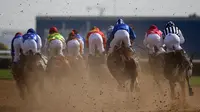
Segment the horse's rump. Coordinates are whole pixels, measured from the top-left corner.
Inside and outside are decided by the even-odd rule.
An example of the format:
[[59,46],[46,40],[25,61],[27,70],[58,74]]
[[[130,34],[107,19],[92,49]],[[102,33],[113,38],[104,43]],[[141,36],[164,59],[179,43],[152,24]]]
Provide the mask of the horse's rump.
[[22,54],[23,58],[22,62],[27,70],[29,70],[33,72],[33,71],[44,70],[46,65],[45,57],[44,59],[42,55],[43,54],[37,53],[35,54],[23,55]]
[[173,80],[174,78],[177,79],[176,77],[183,77],[181,76],[186,77],[182,75],[187,69],[189,65],[187,64],[189,64],[185,56],[184,57],[184,52],[181,50],[177,50],[179,51],[176,51],[168,53],[165,54],[165,65],[164,70],[165,76],[168,80],[170,77],[170,81],[172,77],[174,77]]
[[64,71],[68,71],[70,67],[70,65],[67,59],[68,58],[66,58],[63,56],[55,56],[51,57],[48,61],[47,66],[47,72],[51,73],[51,72],[55,73],[56,72],[62,72],[64,69]]
[[[120,46],[115,46],[114,51],[112,54],[108,55],[107,64],[109,69],[111,73],[115,78],[119,77],[121,77],[116,80],[121,80],[123,75],[123,79],[126,80],[131,78],[132,77],[137,77],[138,73],[137,74],[138,70],[138,59],[136,55],[125,47],[123,42],[121,42]],[[119,76],[120,75],[122,76]]]

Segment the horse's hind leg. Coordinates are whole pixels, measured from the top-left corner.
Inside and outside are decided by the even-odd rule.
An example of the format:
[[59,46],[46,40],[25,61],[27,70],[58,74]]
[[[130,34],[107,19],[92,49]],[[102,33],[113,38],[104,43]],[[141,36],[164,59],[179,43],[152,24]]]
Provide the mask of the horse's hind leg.
[[190,84],[189,77],[190,76],[186,75],[186,80],[188,87],[189,91],[189,95],[192,96],[194,95],[194,93]]
[[138,78],[137,77],[133,77],[131,80],[130,89],[130,90],[132,93],[134,88],[137,92],[140,90],[138,84]]
[[[162,95],[162,93],[164,93],[162,88],[161,85],[160,81],[161,79],[159,77],[160,74],[156,73],[158,74],[155,73],[153,77],[153,78],[155,82],[155,87],[159,87],[158,88]],[[155,74],[156,74],[156,75],[155,76]]]
[[186,102],[185,103],[186,99],[185,86],[185,81],[183,81],[179,82],[179,83],[181,87],[181,105],[184,106],[184,105]]
[[37,79],[39,87],[39,89],[43,91],[44,89],[44,79],[45,71],[42,66],[42,64],[39,68],[39,72],[37,74]]
[[27,73],[27,76],[25,78],[25,82],[27,89],[28,95],[29,93],[32,97],[34,93],[33,94],[34,90],[32,89],[34,89],[36,82],[35,78],[36,80],[36,78],[31,75],[35,75],[36,74],[31,74]]
[[174,100],[175,100],[175,83],[171,81],[169,82],[170,86],[171,94],[171,99]]
[[125,82],[117,80],[118,84],[117,88],[119,89],[117,90],[124,90],[126,86],[125,87]]
[[26,99],[25,98],[25,85],[23,83],[23,81],[22,81],[18,79],[17,81],[16,79],[16,84],[19,90],[19,94],[22,100]]
[[130,90],[132,93],[134,88],[135,83],[135,79],[131,79]]

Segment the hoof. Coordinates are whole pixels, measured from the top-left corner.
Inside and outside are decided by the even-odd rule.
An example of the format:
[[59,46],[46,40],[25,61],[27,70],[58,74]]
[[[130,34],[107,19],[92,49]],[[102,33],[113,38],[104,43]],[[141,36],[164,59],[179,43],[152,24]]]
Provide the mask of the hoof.
[[191,89],[193,88],[189,88],[189,96],[193,96],[194,94],[193,90]]
[[23,100],[25,100],[25,96],[23,92],[20,92],[20,98]]

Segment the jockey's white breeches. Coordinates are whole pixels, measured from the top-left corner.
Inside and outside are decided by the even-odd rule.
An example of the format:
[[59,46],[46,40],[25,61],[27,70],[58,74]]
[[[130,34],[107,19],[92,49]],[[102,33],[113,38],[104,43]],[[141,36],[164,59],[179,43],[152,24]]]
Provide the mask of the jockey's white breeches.
[[147,46],[145,46],[149,49],[149,53],[151,54],[156,52],[155,51],[154,46],[158,48],[158,52],[161,53],[161,52],[165,52],[164,47],[163,49],[164,41],[163,43],[163,38],[161,37],[157,34],[149,34],[145,39],[147,40],[144,40]]
[[38,45],[36,41],[33,39],[28,39],[26,40],[23,42],[22,41],[21,47],[22,45],[23,54],[26,55],[27,55],[27,54],[30,49],[33,53],[37,53],[41,51],[38,49]]
[[165,36],[164,43],[165,44],[167,48],[167,52],[172,52],[174,50],[180,50],[183,48],[180,46],[181,42],[180,38],[177,34],[173,34],[169,33],[169,34]]
[[20,55],[20,52],[22,40],[22,38],[15,38],[13,42],[14,52],[15,52],[13,61],[15,62],[19,61],[20,56],[19,58]]
[[67,47],[67,56],[69,56],[76,57],[80,55],[80,44],[78,40],[74,39],[69,41],[68,40]]
[[125,30],[118,30],[114,35],[114,37],[110,44],[109,54],[110,52],[111,54],[114,50],[114,47],[116,46],[120,46],[119,45],[121,41],[124,42],[124,43],[126,47],[130,47],[131,46],[130,37],[129,33]]
[[98,33],[94,33],[90,35],[89,38],[89,54],[91,55],[95,55],[95,50],[98,50],[101,55],[105,50],[103,43],[103,39],[101,35]]
[[56,40],[51,40],[49,43],[49,53],[50,57],[59,55],[64,56],[63,51],[64,50],[66,46],[65,42],[60,41],[62,40],[54,39]]

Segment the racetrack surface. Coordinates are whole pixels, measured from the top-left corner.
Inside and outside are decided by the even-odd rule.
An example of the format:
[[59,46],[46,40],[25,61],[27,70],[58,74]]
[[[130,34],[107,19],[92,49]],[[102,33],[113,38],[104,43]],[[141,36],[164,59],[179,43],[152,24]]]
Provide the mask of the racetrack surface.
[[[36,97],[38,98],[29,98],[28,100],[22,101],[20,98],[14,81],[6,80],[0,80],[0,112],[138,112],[157,112],[155,111],[164,112],[168,112],[170,108],[172,112],[177,112],[178,107],[172,109],[170,105],[171,105],[169,98],[168,92],[168,88],[167,83],[162,82],[162,89],[166,95],[160,95],[156,85],[154,86],[153,78],[149,75],[141,73],[139,78],[140,88],[139,92],[135,92],[131,95],[126,92],[117,89],[117,84],[115,80],[111,77],[107,70],[104,70],[104,77],[99,77],[92,79],[92,80],[88,78],[87,73],[77,74],[72,76],[68,76],[68,78],[63,78],[63,80],[56,84],[54,84],[46,77],[45,83],[44,90],[37,89],[36,91],[41,94]],[[187,96],[187,104],[185,112],[200,112],[200,100],[199,96],[200,92],[200,87],[194,87],[194,96],[191,97]]]

